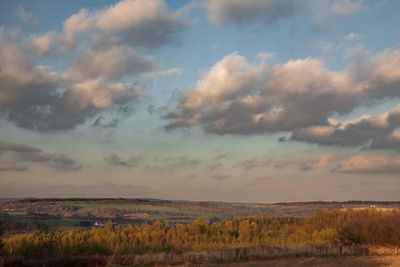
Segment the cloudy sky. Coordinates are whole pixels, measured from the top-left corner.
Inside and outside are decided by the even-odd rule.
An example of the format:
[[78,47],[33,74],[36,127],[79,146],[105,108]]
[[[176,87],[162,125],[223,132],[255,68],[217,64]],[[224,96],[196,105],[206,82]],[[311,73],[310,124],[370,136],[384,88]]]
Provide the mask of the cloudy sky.
[[107,1],[102,0],[70,1],[39,0],[35,1],[3,0],[0,4],[0,197],[147,197],[169,199],[256,202],[324,200],[397,200],[400,190],[400,4],[398,0],[219,0],[189,1],[139,0]]

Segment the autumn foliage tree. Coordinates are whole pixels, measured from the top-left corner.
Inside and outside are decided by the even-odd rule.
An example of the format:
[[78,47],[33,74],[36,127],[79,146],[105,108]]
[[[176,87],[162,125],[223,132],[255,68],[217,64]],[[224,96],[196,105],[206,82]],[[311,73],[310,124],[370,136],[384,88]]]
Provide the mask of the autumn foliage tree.
[[12,236],[4,239],[6,255],[19,255],[25,258],[46,258],[53,257],[122,254],[142,254],[150,252],[157,252],[229,249],[242,247],[277,247],[350,245],[355,244],[391,246],[400,246],[400,215],[399,211],[383,212],[372,209],[367,210],[325,211],[321,210],[310,216],[258,217],[244,217],[231,220],[225,220],[215,224],[209,225],[203,220],[199,219],[190,224],[184,225],[171,225],[165,221],[156,221],[151,224],[144,223],[140,226],[131,225],[123,226],[113,226],[110,220],[103,228],[79,229],[62,232],[43,232],[39,231],[32,233]]

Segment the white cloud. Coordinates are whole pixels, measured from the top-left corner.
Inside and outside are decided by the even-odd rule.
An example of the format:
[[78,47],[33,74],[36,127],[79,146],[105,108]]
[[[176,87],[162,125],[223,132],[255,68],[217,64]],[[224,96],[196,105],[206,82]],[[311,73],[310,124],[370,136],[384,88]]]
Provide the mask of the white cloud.
[[20,4],[15,10],[15,14],[19,20],[20,20],[23,22],[31,22],[34,24],[38,24],[38,20],[35,16],[34,18],[32,11],[28,10],[27,10]]
[[153,71],[144,73],[140,76],[142,79],[153,79],[159,77],[163,77],[173,75],[181,75],[182,73],[182,69],[180,68],[172,68],[170,69],[157,71]]
[[123,104],[128,102],[139,95],[142,89],[132,84],[114,83],[108,82],[101,78],[90,80],[86,80],[80,83],[73,84],[65,94],[66,105],[82,111],[91,107],[99,109],[108,109],[117,104]]
[[354,173],[381,174],[400,174],[400,157],[378,156],[370,156],[360,155],[351,158],[340,163],[333,171],[337,172]]
[[356,40],[362,37],[360,36],[362,35],[360,35],[356,33],[352,32],[342,38],[346,39],[344,40],[351,41]]
[[54,32],[49,32],[49,33],[39,36],[32,37],[28,42],[28,46],[29,46],[33,49],[36,56],[42,56],[50,52],[56,48],[58,42],[59,36]]
[[[314,140],[318,143],[324,144],[359,145],[372,138],[387,134],[393,131],[393,126],[380,124],[386,118],[393,117],[393,112],[376,118],[369,116],[365,116],[356,121],[339,124],[332,119],[332,115],[339,115],[348,114],[357,107],[375,100],[383,100],[389,97],[399,97],[400,75],[400,50],[387,50],[366,58],[361,62],[356,62],[344,70],[335,72],[328,70],[320,59],[310,58],[289,61],[282,65],[268,66],[264,61],[254,64],[248,62],[246,58],[235,53],[226,56],[205,73],[193,88],[189,89],[180,99],[177,108],[167,116],[170,120],[167,129],[200,125],[208,132],[223,134],[247,134],[270,133],[284,131],[290,131],[294,132],[292,139],[306,141]],[[356,133],[358,127],[364,128],[363,132]]]
[[100,77],[110,81],[119,80],[127,75],[136,76],[142,73],[145,73],[153,70],[155,65],[151,56],[139,56],[131,47],[105,42],[105,43],[96,44],[96,46],[81,54],[74,63],[70,75],[72,79],[84,80],[85,79],[94,79]]
[[330,1],[329,13],[333,14],[334,15],[343,16],[351,14],[359,11],[365,8],[364,5],[364,0],[333,0],[335,1]]
[[181,33],[188,27],[188,23],[181,19],[178,14],[168,12],[166,3],[162,0],[125,0],[102,10],[91,12],[85,9],[81,9],[78,13],[73,15],[64,22],[65,42],[70,46],[74,44],[74,40],[77,35],[90,31],[98,31],[106,34],[118,36],[132,44],[147,47],[155,47],[167,44],[176,41]]
[[325,69],[321,61],[309,58],[302,60],[292,60],[283,65],[267,66],[263,61],[258,64],[251,64],[242,56],[234,53],[225,57],[214,65],[197,83],[195,87],[187,92],[181,99],[177,110],[170,114],[171,121],[168,128],[172,128],[182,126],[201,125],[208,131],[218,133],[252,133],[273,132],[293,129],[316,123],[326,123],[327,117],[333,112],[344,113],[350,111],[355,106],[356,87],[347,73],[331,72]]

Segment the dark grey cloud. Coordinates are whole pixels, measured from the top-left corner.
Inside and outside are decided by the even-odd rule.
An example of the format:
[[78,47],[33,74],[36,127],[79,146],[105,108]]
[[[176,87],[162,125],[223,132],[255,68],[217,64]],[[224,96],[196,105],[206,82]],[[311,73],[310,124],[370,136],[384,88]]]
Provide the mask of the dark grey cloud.
[[140,156],[132,156],[128,158],[125,160],[115,153],[114,152],[108,155],[103,158],[104,161],[111,165],[121,166],[128,167],[133,167],[138,166],[139,163],[143,161],[143,158]]
[[357,119],[352,120],[340,123],[336,122],[332,125],[322,126],[313,126],[308,128],[304,128],[294,131],[291,137],[291,140],[302,141],[324,145],[356,146],[365,145],[367,146],[372,141],[371,148],[385,147],[390,148],[386,145],[388,141],[395,142],[394,137],[389,138],[395,129],[400,126],[400,104],[392,110],[381,115],[371,116],[365,115]]
[[208,177],[211,179],[218,180],[220,181],[228,179],[232,176],[231,175],[225,174],[219,174],[215,175],[212,175]]
[[0,151],[11,151],[21,153],[32,153],[39,152],[42,150],[37,149],[37,148],[20,143],[15,143],[1,142],[0,140]]
[[306,9],[307,1],[300,0],[296,1],[286,0],[249,0],[245,1],[235,0],[210,0],[207,7],[209,14],[209,18],[218,25],[235,24],[240,25],[252,23],[272,24],[283,18],[291,17],[303,13]]
[[167,170],[171,171],[176,169],[185,167],[194,166],[200,163],[200,159],[190,157],[186,155],[165,157],[156,156],[151,160],[147,160],[142,156],[139,155],[135,156],[131,156],[125,159],[114,152],[112,152],[104,157],[103,159],[107,164],[116,166],[131,167],[135,167],[141,165],[150,169]]
[[371,143],[368,147],[368,149],[376,150],[381,149],[397,149],[400,153],[400,132],[396,131],[389,135],[383,136],[373,139]]
[[181,155],[183,156],[170,157],[162,158],[158,160],[158,165],[151,166],[149,167],[153,167],[163,169],[174,170],[174,169],[198,165],[200,162],[200,160],[196,158],[192,158],[192,157],[185,155]]
[[286,136],[282,136],[278,138],[278,142],[279,142],[283,143],[287,141],[287,137]]
[[110,128],[117,126],[119,121],[118,119],[114,118],[112,118],[110,119],[103,116],[100,116],[96,118],[92,125],[92,126],[97,127],[104,127],[102,128],[112,127]]
[[250,170],[259,167],[265,167],[269,165],[270,164],[270,160],[266,159],[262,159],[255,157],[249,159],[237,162],[237,163],[233,166],[242,168],[246,170]]
[[5,171],[26,171],[30,169],[26,166],[16,164],[18,163],[12,162],[0,162],[0,172]]
[[44,165],[52,168],[56,170],[65,171],[80,170],[83,166],[74,159],[63,154],[56,153],[36,152],[31,153],[22,153],[17,155],[18,162],[19,161],[34,162],[45,163]]
[[14,143],[0,142],[0,151],[6,152],[11,152],[15,154],[14,157],[15,161],[13,162],[3,163],[3,169],[22,171],[27,170],[27,167],[19,165],[18,163],[23,162],[28,162],[41,163],[45,166],[50,167],[56,170],[66,171],[71,170],[78,170],[82,168],[82,165],[72,158],[60,153],[50,153],[44,152],[37,148],[23,144],[18,143]]
[[291,158],[278,161],[275,162],[273,166],[276,168],[285,168],[289,166],[293,165],[297,166],[298,169],[302,171],[306,171],[317,168],[325,168],[329,166],[333,163],[337,161],[339,157],[333,155],[327,154],[328,155],[324,155],[309,157],[295,158]]
[[249,0],[245,1],[235,0],[210,0],[206,6],[210,20],[217,25],[221,26],[226,25],[256,25],[260,26],[265,25],[270,25],[275,23],[282,19],[287,19],[299,15],[304,15],[308,13],[312,14],[317,23],[330,18],[342,18],[367,8],[363,0],[326,0],[322,1],[318,0],[298,0],[294,1],[288,0]]

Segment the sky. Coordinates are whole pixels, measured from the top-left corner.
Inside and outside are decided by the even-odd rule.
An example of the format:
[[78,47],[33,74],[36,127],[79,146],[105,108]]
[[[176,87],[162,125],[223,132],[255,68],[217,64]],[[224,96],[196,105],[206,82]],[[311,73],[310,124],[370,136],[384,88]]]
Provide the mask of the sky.
[[0,197],[117,197],[204,201],[253,202],[263,203],[296,201],[399,200],[400,184],[400,2],[396,0],[206,0],[202,1],[126,0],[119,1],[85,0],[58,1],[46,0],[29,1],[5,0],[0,2]]

